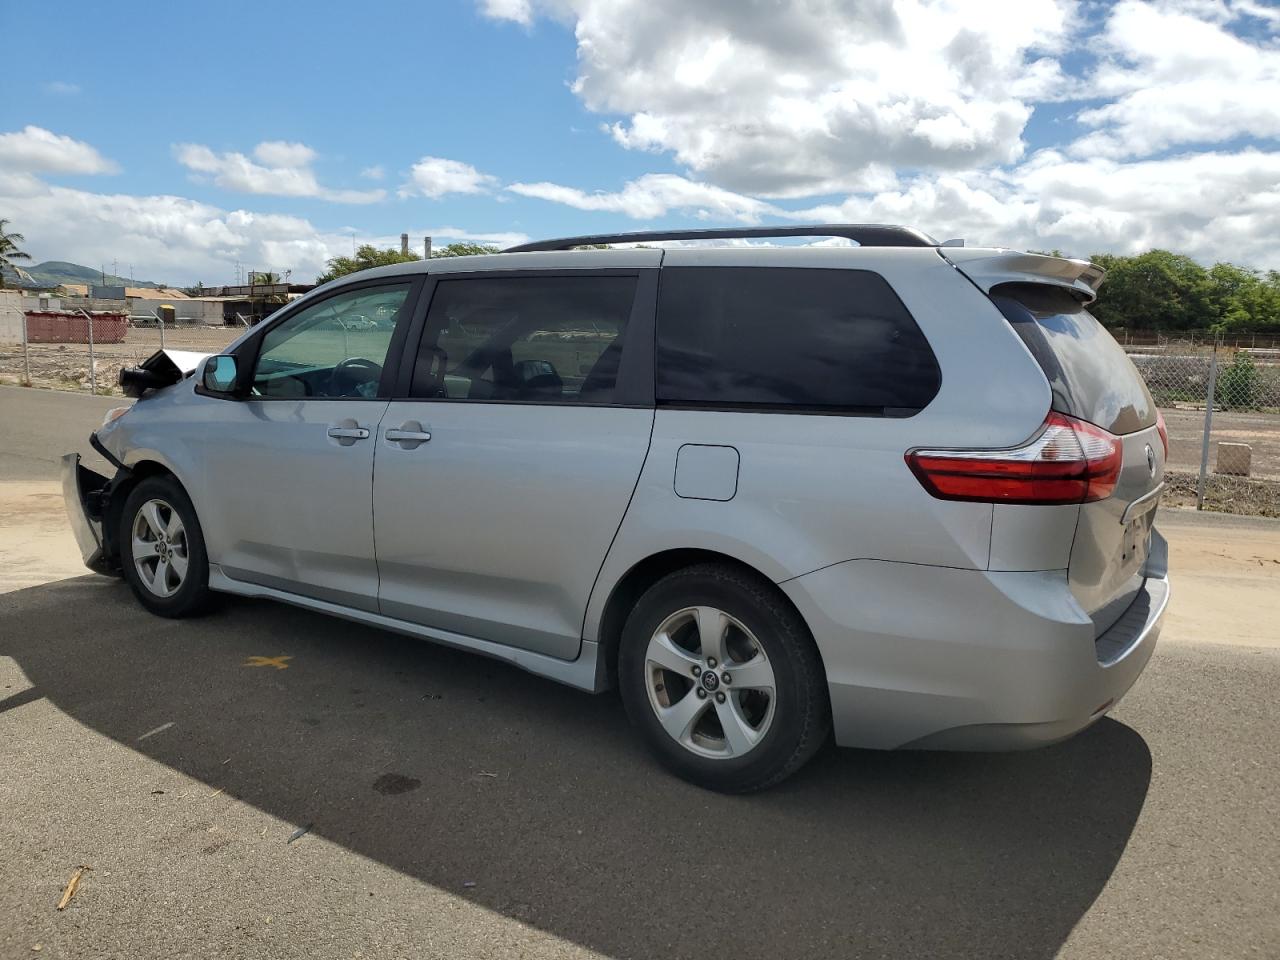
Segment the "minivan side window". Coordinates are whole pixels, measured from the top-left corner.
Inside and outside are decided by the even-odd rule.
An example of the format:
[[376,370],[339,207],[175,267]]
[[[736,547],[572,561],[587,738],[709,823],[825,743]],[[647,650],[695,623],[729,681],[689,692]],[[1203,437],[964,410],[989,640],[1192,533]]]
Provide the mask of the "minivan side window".
[[624,335],[638,284],[635,276],[489,277],[443,279],[436,284],[409,391],[412,397],[470,401],[605,404],[612,402],[622,355]]
[[935,356],[911,315],[882,276],[866,270],[807,268],[677,267],[662,269],[657,326],[656,395],[659,404],[895,416],[910,416],[925,407],[939,391],[940,373]]
[[251,396],[268,398],[375,398],[393,333],[408,299],[411,282],[363,287],[332,296],[300,310],[269,329],[263,336],[252,381]]

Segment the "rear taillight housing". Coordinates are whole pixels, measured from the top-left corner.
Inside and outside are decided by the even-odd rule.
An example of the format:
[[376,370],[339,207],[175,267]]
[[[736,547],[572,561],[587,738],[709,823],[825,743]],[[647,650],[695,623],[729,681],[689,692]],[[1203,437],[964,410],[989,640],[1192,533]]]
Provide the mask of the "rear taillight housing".
[[1157,410],[1157,416],[1156,425],[1163,447],[1164,457],[1167,461],[1169,450],[1168,429],[1163,413]]
[[916,449],[905,454],[906,463],[927,491],[934,497],[947,500],[1019,504],[1076,504],[1104,499],[1113,493],[1122,467],[1123,447],[1119,437],[1097,426],[1057,412],[1050,412],[1034,438],[1015,448],[995,450]]

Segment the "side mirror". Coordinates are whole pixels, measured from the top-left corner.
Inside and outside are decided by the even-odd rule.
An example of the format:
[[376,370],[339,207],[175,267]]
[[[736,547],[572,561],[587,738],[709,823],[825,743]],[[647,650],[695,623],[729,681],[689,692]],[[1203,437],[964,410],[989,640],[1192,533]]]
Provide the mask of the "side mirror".
[[233,392],[237,384],[238,374],[238,366],[236,357],[229,355],[219,355],[208,359],[205,365],[202,378],[204,388],[212,392],[225,394]]

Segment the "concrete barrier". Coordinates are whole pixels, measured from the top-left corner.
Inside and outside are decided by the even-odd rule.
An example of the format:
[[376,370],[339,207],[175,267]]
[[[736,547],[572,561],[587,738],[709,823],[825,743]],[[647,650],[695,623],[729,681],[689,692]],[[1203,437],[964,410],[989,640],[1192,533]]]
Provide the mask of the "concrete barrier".
[[1245,443],[1229,442],[1218,442],[1217,447],[1217,460],[1215,470],[1217,474],[1246,477],[1250,475],[1251,465],[1251,446]]

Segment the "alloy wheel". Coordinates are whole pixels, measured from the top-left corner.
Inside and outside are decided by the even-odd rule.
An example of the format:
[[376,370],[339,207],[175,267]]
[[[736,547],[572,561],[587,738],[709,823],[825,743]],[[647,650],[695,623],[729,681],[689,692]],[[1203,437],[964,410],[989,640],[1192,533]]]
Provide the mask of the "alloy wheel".
[[188,570],[188,546],[185,528],[177,510],[163,499],[152,499],[145,502],[137,512],[131,527],[131,545],[133,561],[141,582],[148,591],[157,597],[166,598],[177,592],[185,581]]
[[649,638],[645,659],[645,681],[650,703],[659,722],[668,735],[686,749],[700,756],[718,759],[742,757],[756,747],[766,736],[775,713],[776,683],[773,669],[758,639],[740,621],[714,606],[699,606],[682,609],[668,616]]

